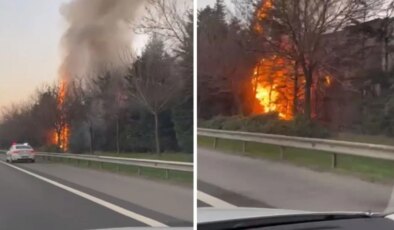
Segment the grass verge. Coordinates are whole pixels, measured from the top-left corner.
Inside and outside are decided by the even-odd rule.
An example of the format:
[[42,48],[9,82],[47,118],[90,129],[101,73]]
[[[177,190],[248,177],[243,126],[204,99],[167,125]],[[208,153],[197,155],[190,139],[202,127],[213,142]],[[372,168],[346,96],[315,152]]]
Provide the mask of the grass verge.
[[394,138],[382,135],[366,135],[347,133],[340,133],[333,139],[339,140],[355,142],[367,143],[376,144],[390,145],[393,146],[394,144]]
[[[368,181],[383,183],[388,183],[393,181],[394,175],[394,161],[383,160],[347,155],[338,154],[337,157],[335,169],[332,169],[332,153],[323,151],[301,149],[295,148],[287,148],[283,149],[283,154],[278,146],[252,142],[248,142],[245,147],[245,153],[242,152],[243,143],[240,141],[224,139],[218,139],[216,143],[216,149],[233,154],[242,155],[255,158],[260,158],[278,161],[284,161],[293,164],[303,166],[320,171],[332,171],[352,175]],[[213,148],[213,138],[198,136],[198,146],[209,148]]]
[[186,186],[192,186],[193,182],[193,172],[187,172],[171,170],[166,171],[165,169],[152,168],[148,167],[142,167],[126,165],[121,165],[110,163],[103,163],[85,160],[70,159],[64,158],[51,158],[50,162],[57,163],[61,163],[70,165],[78,167],[88,168],[96,170],[101,170],[131,176],[137,176],[149,179],[169,182]]

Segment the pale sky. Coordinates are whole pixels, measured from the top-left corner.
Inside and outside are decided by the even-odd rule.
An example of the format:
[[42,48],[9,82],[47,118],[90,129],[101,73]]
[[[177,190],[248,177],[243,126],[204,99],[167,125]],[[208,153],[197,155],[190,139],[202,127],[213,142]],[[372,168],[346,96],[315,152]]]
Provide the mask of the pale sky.
[[[60,6],[70,0],[0,0],[0,107],[29,100],[37,88],[45,84],[51,84],[57,80],[57,70],[60,64],[60,39],[66,27],[66,25],[59,11]],[[144,46],[146,39],[140,35],[134,42],[134,47],[138,49]]]

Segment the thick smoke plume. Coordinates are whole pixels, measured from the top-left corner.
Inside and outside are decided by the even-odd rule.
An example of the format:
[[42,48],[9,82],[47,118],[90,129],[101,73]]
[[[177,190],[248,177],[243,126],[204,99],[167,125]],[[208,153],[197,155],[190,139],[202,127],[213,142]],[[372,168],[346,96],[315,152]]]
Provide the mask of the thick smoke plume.
[[132,23],[137,19],[144,0],[74,0],[69,3],[62,6],[61,11],[69,26],[62,39],[62,44],[64,60],[60,69],[60,74],[62,79],[67,81],[76,78],[83,78],[95,76],[109,72],[120,71],[124,70],[131,61],[132,53],[131,47],[133,36]]

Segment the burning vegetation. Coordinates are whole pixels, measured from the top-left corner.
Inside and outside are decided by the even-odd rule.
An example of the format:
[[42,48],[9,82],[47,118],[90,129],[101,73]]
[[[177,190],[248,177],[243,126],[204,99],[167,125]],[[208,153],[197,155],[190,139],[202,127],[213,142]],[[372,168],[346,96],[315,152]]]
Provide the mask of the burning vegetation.
[[[390,58],[389,40],[380,39],[383,34],[392,34],[392,15],[394,5],[380,4],[376,0],[356,1],[352,0],[314,1],[302,0],[298,1],[280,0],[246,0],[234,1],[233,7],[241,13],[233,18],[226,13],[226,4],[221,0],[217,0],[215,6],[208,6],[199,11],[198,32],[198,69],[198,117],[203,127],[208,128],[319,137],[315,132],[301,134],[297,131],[310,131],[317,127],[327,128],[331,131],[340,131],[375,134],[393,133],[393,128],[388,126],[389,109],[393,104],[388,102],[392,92],[392,86],[386,79],[392,75],[393,58]],[[382,18],[377,18],[377,12],[391,12]]]
[[[289,120],[294,117],[294,106],[296,106],[294,99],[296,98],[302,100],[303,95],[299,91],[299,77],[294,63],[284,58],[277,55],[273,55],[261,59],[254,68],[253,75],[251,79],[251,83],[253,94],[257,102],[252,105],[253,113],[258,114],[273,112],[277,112],[279,117],[282,119]],[[253,28],[256,33],[260,34],[264,33],[264,28],[260,22],[266,19],[272,7],[272,0],[262,1],[261,6],[256,10],[254,24]]]
[[52,144],[62,151],[67,151],[70,145],[71,127],[67,105],[69,85],[73,84],[74,80],[86,82],[106,74],[119,75],[124,74],[127,67],[132,61],[131,43],[133,34],[130,30],[128,23],[134,20],[142,4],[142,0],[134,1],[123,0],[111,1],[103,0],[91,1],[75,0],[62,6],[61,11],[65,19],[68,23],[68,27],[62,38],[62,45],[64,56],[62,64],[60,68],[59,84],[56,97],[57,120],[53,131],[50,138]]
[[256,10],[255,17],[256,20],[253,27],[256,32],[261,33],[263,32],[263,27],[260,25],[262,24],[256,23],[258,21],[260,21],[266,19],[268,16],[268,14],[273,5],[272,4],[272,0],[265,0],[267,1],[263,1],[260,7]]
[[70,126],[67,121],[64,110],[67,90],[67,84],[66,80],[62,79],[61,79],[59,87],[57,104],[58,111],[60,112],[58,128],[54,134],[54,138],[56,141],[57,146],[63,151],[68,151],[70,132]]
[[257,114],[272,112],[277,112],[280,118],[287,120],[293,119],[293,105],[295,94],[297,98],[302,99],[303,95],[298,89],[296,81],[293,77],[295,73],[293,65],[287,60],[275,55],[271,57],[261,59],[257,64],[253,72],[252,81],[251,79],[254,94],[257,101],[253,107],[253,112]]
[[[254,96],[256,100],[253,105],[252,108],[254,114],[261,114],[273,112],[277,112],[280,119],[289,120],[293,119],[296,112],[301,103],[304,99],[304,95],[303,88],[305,84],[305,80],[300,70],[296,70],[294,63],[284,58],[274,55],[272,57],[264,58],[259,61],[254,68],[253,75],[251,79],[251,85]],[[313,97],[316,99],[314,103],[315,107],[319,102],[316,100],[324,95],[327,88],[331,86],[333,82],[333,78],[332,76],[321,71],[312,86]],[[314,108],[312,115],[316,116],[316,112]]]
[[[255,114],[260,114],[276,112],[281,119],[288,120],[293,119],[297,111],[298,104],[304,100],[304,93],[302,90],[305,86],[305,77],[294,60],[287,59],[279,54],[266,55],[266,56],[256,63],[253,73],[251,77],[251,84],[253,95],[257,102],[253,102],[252,111]],[[266,20],[273,6],[273,0],[267,0],[262,2],[260,7],[256,9],[253,27],[254,32],[258,34],[269,33],[264,30],[262,21]],[[321,75],[324,71],[319,70],[315,73],[317,77],[312,84],[311,90],[314,97],[317,98],[319,93],[324,93],[324,87],[329,87],[332,83],[332,76],[325,74]],[[288,40],[281,37],[279,45],[281,49],[290,51],[290,45]],[[316,111],[312,111],[312,115],[316,115]]]
[[67,85],[66,80],[62,79],[61,78],[58,88],[56,92],[56,107],[57,113],[55,124],[55,128],[51,131],[49,136],[50,144],[55,145],[59,148],[58,149],[64,152],[69,149],[69,139],[71,134],[70,131],[70,125],[67,120],[65,108],[66,97],[67,93]]

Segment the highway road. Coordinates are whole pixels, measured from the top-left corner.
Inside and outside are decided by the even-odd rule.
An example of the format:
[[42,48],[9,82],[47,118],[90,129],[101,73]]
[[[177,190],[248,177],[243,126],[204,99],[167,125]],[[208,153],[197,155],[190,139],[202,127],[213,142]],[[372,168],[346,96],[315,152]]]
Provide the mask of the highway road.
[[389,206],[394,208],[394,198],[391,198],[393,189],[391,185],[385,185],[364,181],[354,177],[325,172],[320,172],[284,163],[246,157],[200,148],[198,152],[198,174],[199,206],[228,207],[257,207],[291,209],[299,210],[318,211],[383,211]]
[[193,217],[193,193],[191,188],[181,186],[168,183],[148,180],[89,169],[79,168],[67,165],[43,162],[9,164],[4,162],[3,154],[0,158],[0,229],[98,229],[132,227],[191,226]]

